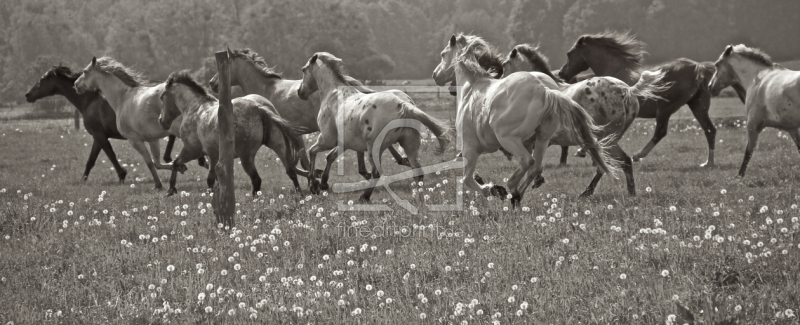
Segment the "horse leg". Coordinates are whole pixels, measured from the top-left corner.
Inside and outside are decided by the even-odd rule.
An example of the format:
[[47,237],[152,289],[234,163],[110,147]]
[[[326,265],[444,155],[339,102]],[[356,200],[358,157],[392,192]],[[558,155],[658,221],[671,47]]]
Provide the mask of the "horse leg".
[[421,164],[419,160],[419,152],[421,145],[421,140],[418,136],[414,136],[406,135],[401,138],[399,142],[400,147],[402,147],[407,156],[409,164],[412,170],[415,170],[414,177],[414,182],[419,182],[423,181],[424,177],[424,173],[420,170],[417,171],[418,168],[421,168]]
[[[165,163],[169,163],[172,162],[171,153],[173,149],[174,144],[176,137],[175,135],[169,135],[168,137],[168,141],[166,146],[164,154],[163,159]],[[157,153],[153,155],[157,155]]]
[[361,196],[359,200],[362,203],[369,203],[371,196],[375,189],[375,185],[376,185],[380,178],[380,174],[378,170],[378,166],[380,163],[380,159],[382,154],[383,148],[379,149],[378,162],[374,161],[373,156],[372,143],[368,143],[367,155],[371,158],[369,160],[371,167],[372,175],[371,182],[371,186],[364,191]]
[[92,146],[89,157],[86,163],[85,170],[81,180],[85,182],[88,178],[89,173],[94,166],[97,158],[101,149],[100,143],[95,139]]
[[652,138],[639,152],[635,153],[632,159],[634,161],[638,161],[642,158],[646,157],[656,144],[662,140],[667,134],[670,115],[673,110],[664,108],[666,109],[661,109],[657,112],[656,123],[656,127]]
[[[94,141],[99,144],[100,147],[106,155],[117,172],[120,183],[123,183],[126,177],[127,172],[119,163],[115,153],[108,139],[101,136],[97,136]],[[87,176],[88,176],[88,171],[86,172]],[[94,160],[96,162],[96,156]]]
[[567,165],[567,159],[569,148],[568,146],[561,146],[561,153],[559,167],[566,167]]
[[166,196],[172,196],[178,192],[176,188],[177,174],[178,172],[183,173],[187,170],[185,163],[187,160],[185,155],[179,154],[177,158],[171,163],[172,168],[170,177],[169,182],[169,187]]
[[366,170],[364,152],[360,151],[357,151],[356,154],[357,155],[358,173],[359,174],[367,180],[371,179],[371,173],[370,173]]
[[798,150],[799,153],[800,151],[800,128],[796,128],[798,129],[792,129],[786,130],[792,138]]
[[[629,195],[635,196],[635,185],[633,175],[632,163],[631,159],[621,148],[618,144],[614,144],[608,149],[608,154],[614,159],[622,162],[622,168],[626,177],[627,187]],[[598,169],[594,177],[587,188],[579,196],[583,198],[593,195],[597,185],[604,173]]]
[[709,149],[707,162],[700,165],[702,167],[715,167],[714,157],[716,129],[708,114],[711,96],[708,90],[700,89],[696,95],[687,103],[696,119],[703,130],[706,137]]
[[249,156],[242,156],[240,159],[241,164],[246,174],[250,177],[252,185],[252,189],[251,194],[255,197],[260,190],[262,181],[255,167],[254,160],[254,155]]
[[[297,154],[299,158],[299,162],[302,168],[306,171],[311,172],[309,165],[310,160],[308,152],[307,154],[306,142],[302,135],[297,135],[300,139],[303,146],[299,149]],[[320,177],[323,171],[321,170],[314,170],[315,177]],[[295,169],[296,174],[301,170]],[[305,174],[304,172],[300,174]]]
[[[321,190],[329,190],[330,188],[328,181],[330,174],[330,170],[332,165],[338,157],[339,158],[345,152],[339,148],[342,148],[337,146],[327,154],[326,159],[326,164],[325,168],[322,173],[319,186]],[[358,156],[360,153],[359,162],[359,172],[361,175],[361,169],[363,169],[366,175],[366,168],[362,166],[364,162],[363,152],[357,152]],[[368,175],[363,176],[367,179],[369,179]]]
[[751,158],[757,142],[759,134],[764,128],[760,123],[755,122],[751,123],[749,119],[747,125],[748,125],[747,130],[748,140],[743,160],[737,177],[743,178],[745,176],[745,172]]
[[[519,190],[520,183],[527,172],[534,163],[533,159],[521,140],[515,137],[498,137],[498,140],[503,147],[508,151],[512,153],[518,165],[517,169],[512,174],[507,182],[507,186],[511,192],[512,197],[511,199],[512,207],[516,207],[521,199],[525,189]],[[538,142],[535,150],[540,150],[547,147],[547,142],[546,140],[542,146]],[[529,182],[525,182],[524,187],[528,186]]]
[[474,179],[474,175],[480,153],[473,149],[469,148],[464,148],[462,151],[462,157],[467,160],[464,169],[463,184],[468,188],[481,193],[485,198],[492,194],[492,190],[493,184],[480,184]]
[[[316,155],[321,151],[331,149],[335,147],[336,139],[334,138],[332,142],[328,139],[323,137],[324,134],[321,132],[316,141],[308,150],[309,166],[309,171],[315,171],[315,165]],[[309,184],[309,189],[312,194],[320,194],[320,186],[319,182],[316,178],[315,172],[309,172],[307,177]]]
[[532,164],[527,170],[526,175],[526,179],[522,182],[517,190],[517,194],[515,198],[513,194],[511,199],[512,207],[520,206],[522,198],[529,185],[540,177],[543,169],[543,158],[550,138],[541,134],[539,136],[541,140],[537,140],[537,143],[533,153]]
[[407,157],[403,157],[392,145],[387,148],[389,152],[393,157],[398,165],[406,166],[411,167],[410,162],[408,158]]
[[154,189],[161,189],[163,186],[158,176],[156,168],[154,163],[150,154],[147,150],[143,141],[128,140],[129,142],[136,151],[141,155],[150,171],[154,181],[155,185]]
[[218,156],[213,155],[209,154],[209,169],[207,177],[207,185],[209,189],[213,189],[216,179],[216,171],[215,171],[218,160]]
[[[158,157],[158,156],[160,152],[160,147],[159,140],[156,140],[148,142],[153,157]],[[172,169],[171,165],[167,164],[161,164],[156,161],[154,162],[156,169],[170,170]]]
[[[288,177],[292,180],[296,193],[301,193],[301,189],[299,183],[297,175],[296,168],[286,157],[279,158],[284,166],[285,170]],[[252,156],[255,157],[255,154]]]

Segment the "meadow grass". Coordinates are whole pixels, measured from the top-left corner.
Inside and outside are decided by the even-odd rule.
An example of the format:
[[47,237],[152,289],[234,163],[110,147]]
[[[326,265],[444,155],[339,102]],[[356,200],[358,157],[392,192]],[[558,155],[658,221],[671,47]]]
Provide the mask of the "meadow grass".
[[[700,169],[708,146],[695,120],[672,119],[669,134],[647,157],[634,165],[638,196],[628,197],[623,180],[604,177],[592,199],[577,199],[596,171],[587,159],[570,157],[569,167],[556,168],[559,150],[551,147],[546,156],[543,187],[528,191],[521,209],[511,210],[507,201],[484,198],[464,189],[464,211],[428,212],[424,203],[453,203],[460,169],[427,175],[422,185],[406,181],[391,185],[396,193],[422,209],[414,216],[396,205],[385,190],[377,189],[372,201],[392,205],[394,212],[338,211],[337,202],[357,201],[359,193],[311,195],[306,192],[295,194],[274,153],[263,147],[256,160],[264,183],[260,197],[249,196],[250,181],[236,166],[237,227],[234,231],[216,228],[205,183],[206,170],[192,163],[178,181],[179,196],[164,197],[166,191],[154,191],[152,178],[139,157],[125,141],[111,141],[116,153],[129,172],[127,182],[121,186],[103,153],[86,183],[79,181],[92,140],[84,131],[74,131],[70,120],[13,121],[0,124],[0,323],[5,324],[64,324],[237,323],[433,323],[662,324],[676,316],[676,324],[684,320],[675,302],[687,307],[699,318],[709,299],[720,301],[716,309],[745,324],[796,323],[800,289],[798,259],[800,254],[797,150],[788,135],[772,129],[763,132],[745,179],[734,179],[744,151],[745,131],[734,119],[717,131],[717,169]],[[500,184],[516,167],[499,153],[482,156],[477,171],[486,179]],[[636,121],[621,143],[630,155],[651,139],[653,120]],[[419,100],[421,106],[441,117],[449,118],[451,98]],[[332,175],[332,182],[360,181],[351,152],[343,160],[346,176]],[[433,156],[433,142],[423,143],[422,164],[438,163],[456,155],[452,147],[442,156]],[[387,175],[407,170],[384,157]],[[744,108],[714,100],[716,107]],[[168,172],[160,171],[166,186]]]

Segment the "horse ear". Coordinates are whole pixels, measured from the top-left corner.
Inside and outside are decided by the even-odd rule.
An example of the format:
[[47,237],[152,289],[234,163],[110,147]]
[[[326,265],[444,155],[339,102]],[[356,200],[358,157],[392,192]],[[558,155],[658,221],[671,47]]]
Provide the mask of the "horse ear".
[[518,52],[517,48],[513,48],[509,56],[510,58],[514,58],[516,57]]
[[723,55],[724,56],[728,56],[732,53],[733,47],[732,45],[728,45]]
[[229,46],[226,45],[226,49],[228,57],[231,58],[232,56],[232,52],[229,47]]
[[582,36],[577,40],[576,44],[579,46],[584,45],[584,44],[586,40],[586,36]]
[[456,40],[457,42],[456,36],[457,35],[453,34],[450,39],[449,43],[451,47],[456,45]]
[[314,64],[316,61],[318,57],[318,54],[314,54],[309,61],[310,64]]
[[97,64],[97,60],[96,57],[93,57],[92,62],[92,66],[95,66]]

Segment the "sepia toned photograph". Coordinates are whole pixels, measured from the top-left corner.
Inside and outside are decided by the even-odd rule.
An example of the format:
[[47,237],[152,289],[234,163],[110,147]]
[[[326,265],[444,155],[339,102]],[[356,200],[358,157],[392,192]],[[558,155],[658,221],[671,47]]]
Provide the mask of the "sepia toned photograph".
[[670,325],[800,324],[800,95],[800,0],[0,0],[0,307],[0,324],[663,324]]

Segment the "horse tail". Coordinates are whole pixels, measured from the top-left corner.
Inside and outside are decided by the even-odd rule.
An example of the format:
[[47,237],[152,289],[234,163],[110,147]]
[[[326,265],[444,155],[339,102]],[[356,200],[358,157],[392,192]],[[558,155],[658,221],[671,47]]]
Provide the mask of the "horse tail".
[[262,144],[267,145],[270,139],[271,129],[275,128],[282,134],[286,150],[284,156],[289,159],[289,166],[295,166],[299,158],[298,153],[303,146],[302,138],[298,129],[289,122],[270,110],[264,106],[260,106],[258,109],[261,117],[263,128],[263,133]]
[[620,167],[620,162],[610,157],[608,153],[608,149],[615,138],[613,134],[599,140],[595,138],[594,133],[602,131],[602,127],[595,124],[593,118],[576,102],[563,94],[557,90],[549,89],[545,89],[545,108],[544,119],[551,118],[560,121],[559,129],[566,132],[573,142],[577,143],[587,151],[592,159],[602,171],[616,178]]
[[707,61],[698,63],[695,68],[695,77],[698,84],[701,89],[708,91],[710,82],[716,70],[714,63]]
[[429,129],[437,138],[439,146],[435,153],[437,155],[444,153],[449,142],[449,141],[445,135],[449,130],[449,126],[443,121],[432,117],[415,106],[407,102],[400,102],[400,110],[399,114],[401,118],[405,118],[418,120]]
[[647,100],[664,100],[664,98],[656,94],[662,92],[663,92],[669,89],[674,84],[671,82],[663,82],[666,72],[662,70],[658,70],[654,71],[643,71],[638,81],[633,86],[629,87],[624,99],[626,101],[632,101],[637,99],[635,98],[640,98],[643,102]]

